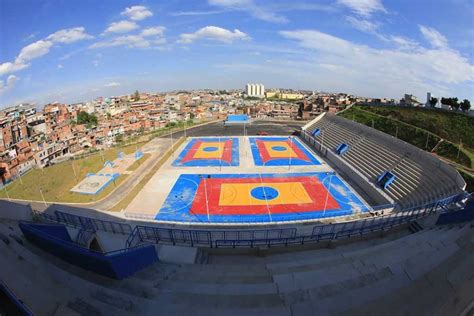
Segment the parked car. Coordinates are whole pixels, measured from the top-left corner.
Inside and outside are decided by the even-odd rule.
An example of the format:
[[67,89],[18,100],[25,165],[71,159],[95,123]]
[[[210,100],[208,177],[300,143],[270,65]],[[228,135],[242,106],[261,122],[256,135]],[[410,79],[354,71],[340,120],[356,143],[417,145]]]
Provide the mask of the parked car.
[[270,134],[267,132],[263,131],[259,131],[257,134],[257,135],[262,136],[267,136]]

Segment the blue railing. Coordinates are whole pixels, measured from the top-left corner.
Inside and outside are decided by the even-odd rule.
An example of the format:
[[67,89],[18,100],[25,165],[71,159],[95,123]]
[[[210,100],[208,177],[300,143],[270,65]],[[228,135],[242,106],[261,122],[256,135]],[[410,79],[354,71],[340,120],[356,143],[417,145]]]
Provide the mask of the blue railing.
[[[380,231],[386,231],[397,226],[407,224],[466,198],[467,194],[458,194],[438,201],[392,213],[388,215],[377,216],[360,220],[333,224],[327,224],[317,225],[312,228],[311,234],[298,234],[297,228],[262,229],[258,230],[212,230],[180,229],[138,225],[132,230],[131,225],[88,218],[56,211],[54,216],[46,214],[36,213],[40,218],[84,229],[92,227],[99,230],[117,233],[128,234],[129,236],[126,242],[126,247],[133,247],[141,243],[164,243],[176,245],[211,247],[249,247],[300,244],[348,238]],[[384,208],[376,208],[379,210]]]
[[202,246],[211,247],[215,247],[218,240],[222,241],[243,240],[262,240],[285,238],[292,238],[296,236],[297,228],[286,228],[262,230],[187,230],[137,225],[129,237],[126,243],[127,247],[133,246],[140,242],[155,243],[169,243],[175,245]]
[[33,316],[34,314],[29,308],[29,307],[25,305],[23,301],[19,298],[17,296],[1,279],[0,281],[0,292],[3,292],[4,294],[11,303],[15,309],[16,310],[11,312],[14,313],[18,315]]
[[103,220],[81,216],[67,213],[59,211],[55,211],[54,215],[46,213],[40,212],[33,212],[34,216],[36,216],[43,220],[67,225],[72,227],[94,232],[99,230],[100,231],[110,232],[119,234],[128,235],[132,232],[132,227],[128,224],[110,221]]
[[150,245],[125,249],[104,253],[94,251],[77,244],[72,241],[64,225],[52,224],[38,224],[27,222],[20,222],[19,226],[26,238],[35,245],[52,254],[70,263],[102,275],[117,279],[122,279],[131,275],[147,266],[159,261],[154,246]]

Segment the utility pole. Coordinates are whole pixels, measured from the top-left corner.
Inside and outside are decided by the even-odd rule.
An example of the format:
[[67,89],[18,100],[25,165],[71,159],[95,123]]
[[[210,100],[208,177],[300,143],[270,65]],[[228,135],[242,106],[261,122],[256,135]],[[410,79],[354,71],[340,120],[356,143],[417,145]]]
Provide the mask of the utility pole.
[[47,203],[46,203],[41,187],[39,190],[44,204],[45,206],[46,207],[47,207]]
[[462,140],[461,138],[460,143],[458,147],[457,158],[457,160],[459,160],[460,151],[462,144]]
[[6,185],[4,185],[4,188],[8,201],[10,201],[10,197],[7,190]]
[[78,180],[76,171],[74,167],[74,162],[73,164],[74,159],[73,161],[72,159],[71,164],[73,171],[76,181],[77,183]]
[[333,175],[332,173],[329,177],[329,184],[326,196],[324,208],[323,215],[323,217],[325,217],[326,207],[327,207],[328,197],[331,187],[331,183]]

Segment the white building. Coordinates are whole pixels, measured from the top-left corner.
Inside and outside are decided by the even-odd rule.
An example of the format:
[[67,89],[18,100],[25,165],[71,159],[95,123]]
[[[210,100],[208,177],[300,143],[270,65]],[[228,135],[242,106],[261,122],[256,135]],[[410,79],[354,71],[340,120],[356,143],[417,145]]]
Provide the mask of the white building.
[[258,97],[263,98],[265,95],[265,89],[263,84],[247,84],[246,87],[246,92],[247,96],[252,97]]

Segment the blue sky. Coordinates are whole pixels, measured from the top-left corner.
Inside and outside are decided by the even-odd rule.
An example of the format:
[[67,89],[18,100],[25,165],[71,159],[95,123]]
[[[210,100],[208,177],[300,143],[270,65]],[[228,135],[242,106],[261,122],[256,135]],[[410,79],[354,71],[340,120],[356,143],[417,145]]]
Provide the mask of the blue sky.
[[266,86],[350,93],[362,96],[399,98],[405,93],[413,93],[423,100],[428,90],[436,96],[456,96],[474,101],[474,3],[469,0],[324,0],[320,1],[290,0],[275,1],[245,0],[160,1],[80,0],[45,1],[37,0],[1,0],[0,8],[0,107],[22,102],[46,103],[56,101],[69,103],[89,100],[98,96],[122,95],[136,90],[154,92],[178,89],[213,88],[241,88],[248,82],[260,82]]

